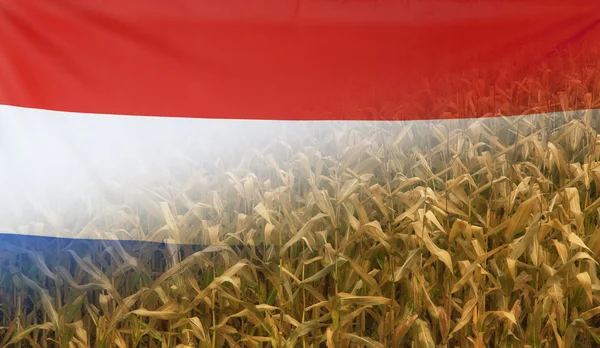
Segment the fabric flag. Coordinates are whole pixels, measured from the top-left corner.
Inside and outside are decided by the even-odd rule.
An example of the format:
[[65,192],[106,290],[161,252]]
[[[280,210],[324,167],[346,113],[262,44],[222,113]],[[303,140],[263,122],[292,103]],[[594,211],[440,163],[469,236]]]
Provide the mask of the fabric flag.
[[[539,228],[537,247],[552,245],[555,258],[527,250],[527,259],[540,269],[568,263],[561,232],[573,250],[600,252],[598,238],[585,239],[586,224],[596,220],[599,143],[600,70],[600,3],[586,0],[342,1],[259,1],[0,0],[0,262],[0,303],[11,309],[1,317],[0,345],[50,340],[77,345],[174,346],[196,340],[220,346],[283,340],[292,346],[348,341],[375,346],[394,346],[402,336],[399,312],[392,316],[389,338],[374,328],[335,336],[313,311],[306,318],[291,309],[302,295],[319,311],[333,294],[344,304],[370,305],[368,318],[385,318],[390,283],[378,284],[387,272],[398,285],[409,276],[412,248],[419,244],[423,266],[450,271],[457,290],[462,277],[500,250],[499,242],[518,245],[522,233],[543,211],[553,227]],[[414,326],[437,322],[431,340],[460,347],[468,342],[461,314],[436,299],[424,301],[431,319],[403,317]],[[505,253],[499,266],[518,285],[520,255]],[[509,325],[516,325],[514,301],[493,310]],[[252,308],[234,304],[245,286],[257,294]],[[389,252],[389,256],[361,256],[355,244]],[[219,314],[216,318],[214,288],[222,292]],[[313,290],[337,281],[336,293]],[[270,283],[265,285],[249,275],[257,272]],[[476,304],[465,299],[462,316]],[[514,330],[511,337],[524,340],[526,333]],[[276,289],[262,298],[259,289]],[[420,340],[424,331],[407,335]],[[348,279],[342,284],[342,263]],[[460,243],[463,234],[474,238]],[[171,319],[168,326],[154,322]],[[301,263],[291,255],[304,255]]]

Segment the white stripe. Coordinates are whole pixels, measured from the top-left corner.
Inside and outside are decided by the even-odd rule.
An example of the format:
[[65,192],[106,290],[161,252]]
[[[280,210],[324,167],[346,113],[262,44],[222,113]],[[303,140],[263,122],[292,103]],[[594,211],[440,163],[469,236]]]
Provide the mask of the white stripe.
[[[358,121],[266,121],[124,116],[70,113],[0,105],[0,230],[14,230],[14,226],[7,224],[7,214],[15,214],[14,208],[26,207],[25,202],[39,202],[48,206],[60,205],[71,194],[84,194],[97,183],[96,178],[126,182],[144,176],[143,172],[152,171],[152,176],[160,177],[160,168],[169,169],[178,153],[183,153],[196,163],[219,156],[226,160],[235,161],[235,155],[241,155],[253,149],[261,149],[278,138],[289,143],[301,142],[319,129],[323,132],[341,130],[341,124],[360,127],[385,127],[387,121],[370,122]],[[462,120],[468,124],[476,120]],[[214,161],[209,164],[214,169]],[[432,122],[428,121],[408,121],[413,122]]]

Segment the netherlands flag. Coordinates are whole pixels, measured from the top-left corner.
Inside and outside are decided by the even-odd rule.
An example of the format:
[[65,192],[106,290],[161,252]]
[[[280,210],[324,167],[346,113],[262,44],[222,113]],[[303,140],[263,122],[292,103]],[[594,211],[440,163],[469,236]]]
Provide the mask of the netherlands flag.
[[[571,304],[579,314],[597,306],[600,287],[595,271],[584,271],[600,250],[600,238],[585,231],[597,222],[600,145],[598,106],[600,102],[600,6],[594,1],[479,0],[451,1],[188,1],[0,0],[0,346],[72,347],[229,346],[395,346],[407,340],[455,346],[535,341],[541,337],[524,330],[514,299],[482,306],[511,328],[510,335],[472,330],[471,315],[480,303],[432,294],[435,288],[456,294],[477,288],[468,278],[492,276],[496,267],[528,284],[522,289],[541,292],[525,280],[532,263],[547,272],[536,253],[502,254],[503,246],[551,244],[562,240],[539,232],[539,241],[525,231],[542,219],[590,258],[576,263],[590,281],[590,305]],[[417,295],[424,311],[405,312],[402,291]],[[548,324],[541,336],[564,343],[566,331]],[[438,276],[410,271],[414,261]],[[510,260],[507,265],[483,266],[483,260]],[[500,283],[489,280],[485,291],[501,290]],[[593,314],[581,324],[593,331]],[[348,306],[339,313],[333,302]],[[555,246],[561,259],[567,251]]]

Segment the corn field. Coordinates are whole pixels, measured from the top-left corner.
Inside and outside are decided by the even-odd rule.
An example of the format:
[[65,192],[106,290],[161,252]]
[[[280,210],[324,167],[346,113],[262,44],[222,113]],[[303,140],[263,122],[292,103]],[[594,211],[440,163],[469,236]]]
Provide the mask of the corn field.
[[[129,182],[98,181],[97,186],[62,203],[31,202],[4,214],[3,223],[19,234],[70,235],[81,239],[28,239],[11,233],[0,236],[0,347],[556,347],[588,347],[600,345],[600,286],[598,266],[600,251],[600,113],[600,77],[598,52],[577,56],[566,52],[529,70],[508,66],[486,75],[476,72],[466,74],[460,87],[441,79],[416,93],[414,105],[376,107],[359,112],[432,115],[444,114],[453,120],[346,123],[300,123],[292,135],[275,137],[257,147],[201,162],[182,156]],[[570,75],[556,75],[551,64],[560,64]]]

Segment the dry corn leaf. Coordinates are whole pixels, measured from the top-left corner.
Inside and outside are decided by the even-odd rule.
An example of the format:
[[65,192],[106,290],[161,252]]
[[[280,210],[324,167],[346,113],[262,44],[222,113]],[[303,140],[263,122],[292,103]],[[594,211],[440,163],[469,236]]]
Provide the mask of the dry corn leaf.
[[357,296],[345,293],[338,293],[336,296],[340,297],[342,305],[347,305],[351,304],[363,306],[375,306],[389,304],[393,301],[389,298],[378,296]]
[[587,272],[583,272],[578,274],[577,273],[576,277],[578,281],[584,290],[586,294],[590,304],[593,304],[592,285],[590,276]]
[[416,250],[409,251],[403,264],[394,274],[394,282],[398,282],[407,276],[421,255],[421,249],[414,249]]
[[504,234],[505,241],[509,241],[513,239],[514,235],[526,226],[531,218],[531,216],[539,211],[539,196],[534,196],[521,203],[518,207],[515,213],[510,218]]
[[255,211],[262,217],[272,226],[272,223],[270,218],[269,213],[267,209],[262,202],[259,202],[254,208]]
[[170,320],[179,318],[183,315],[180,313],[169,311],[154,311],[148,310],[141,308],[142,309],[137,309],[132,311],[131,313],[136,315],[141,316],[157,319],[166,320]]
[[52,323],[48,322],[45,323],[36,325],[31,325],[25,329],[21,331],[12,337],[12,338],[7,344],[7,345],[11,345],[16,343],[26,338],[32,331],[37,330],[54,330],[55,327],[54,327]]
[[[383,344],[372,339],[367,337],[361,337],[355,334],[347,333],[340,333],[340,338],[349,340],[350,341],[365,347],[374,348],[384,348]],[[329,335],[328,337],[328,343],[329,341]]]
[[304,226],[287,241],[282,247],[280,253],[283,255],[284,252],[303,237],[310,232],[314,224],[319,220],[327,216],[323,213],[319,213],[304,224]]
[[426,247],[431,254],[436,256],[442,262],[447,266],[451,273],[453,273],[453,269],[452,260],[449,253],[447,251],[440,248],[436,245],[433,242],[430,238],[428,233],[421,223],[414,223],[410,225],[412,225],[415,230],[415,234],[422,239]]
[[572,232],[568,234],[568,239],[571,245],[571,249],[576,249],[577,247],[582,248],[590,252],[592,252],[587,246],[581,239],[580,237],[575,234],[575,233]]
[[424,348],[435,348],[435,346],[429,326],[426,322],[418,318],[415,323],[416,326],[419,347]]

